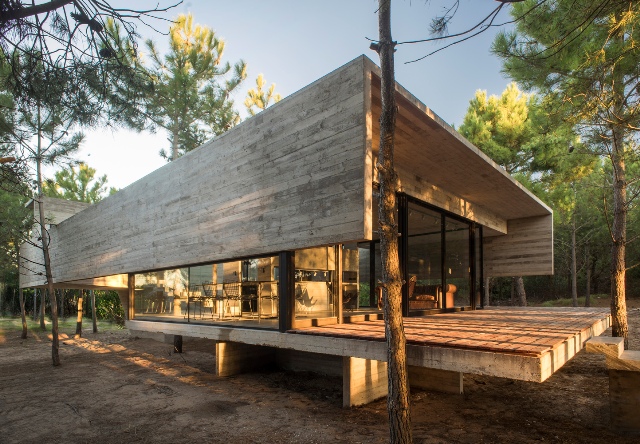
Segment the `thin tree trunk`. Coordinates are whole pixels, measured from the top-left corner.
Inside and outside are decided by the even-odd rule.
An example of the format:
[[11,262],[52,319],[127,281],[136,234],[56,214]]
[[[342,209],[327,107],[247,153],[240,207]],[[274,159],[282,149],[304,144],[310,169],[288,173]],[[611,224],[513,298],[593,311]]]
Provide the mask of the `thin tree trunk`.
[[95,294],[94,290],[90,290],[91,299],[92,315],[93,333],[97,333],[98,331],[97,325],[96,306],[96,301]]
[[34,322],[37,321],[38,317],[37,304],[37,297],[38,289],[34,289],[33,300],[33,320]]
[[37,142],[36,170],[37,176],[37,199],[39,215],[40,237],[41,235],[45,272],[46,282],[51,304],[52,330],[52,362],[54,366],[60,366],[59,351],[58,318],[56,297],[54,289],[49,249],[49,237],[46,229],[43,199],[42,180],[42,173],[41,169],[42,163],[42,135],[41,130],[42,126],[40,108],[39,102],[37,108],[38,129]]
[[380,190],[379,197],[379,214],[380,244],[382,263],[382,280],[384,308],[385,333],[387,344],[388,392],[387,403],[389,419],[390,443],[412,443],[412,438],[406,353],[406,338],[404,333],[402,311],[402,277],[400,271],[398,244],[398,233],[396,217],[397,205],[396,197],[397,187],[397,177],[394,168],[394,141],[397,110],[395,99],[394,55],[395,43],[392,39],[390,18],[391,0],[379,0],[379,43],[372,46],[379,53],[381,70],[381,93],[382,109],[380,119],[380,141],[378,163]]
[[512,277],[512,292],[511,296],[512,300],[512,305],[527,306],[526,294],[523,280],[522,276]]
[[491,288],[490,290],[491,282],[491,277],[485,277],[484,294],[483,306],[486,307],[490,306],[490,300]]
[[572,303],[573,307],[578,307],[577,282],[577,264],[576,241],[576,231],[575,208],[574,208],[572,217],[571,236],[571,287]]
[[585,263],[586,277],[585,300],[585,307],[591,307],[590,301],[591,287],[591,261],[589,248],[589,244],[586,242],[585,249]]
[[46,331],[45,316],[45,308],[46,310],[45,301],[45,293],[44,288],[40,293],[40,299],[39,314],[40,326],[41,330]]
[[83,300],[84,290],[80,290],[78,298],[77,307],[77,320],[75,336],[78,338],[82,336],[82,328],[83,306]]
[[171,149],[171,161],[175,161],[179,156],[179,136],[180,134],[178,129],[174,128],[172,132]]
[[[27,339],[28,333],[28,328],[26,319],[25,300],[23,290],[23,288],[19,287],[19,301],[21,318],[22,326],[22,330],[21,339]],[[16,242],[16,247],[18,267],[19,273],[21,269],[21,259],[19,251],[19,247],[17,246],[18,242]]]

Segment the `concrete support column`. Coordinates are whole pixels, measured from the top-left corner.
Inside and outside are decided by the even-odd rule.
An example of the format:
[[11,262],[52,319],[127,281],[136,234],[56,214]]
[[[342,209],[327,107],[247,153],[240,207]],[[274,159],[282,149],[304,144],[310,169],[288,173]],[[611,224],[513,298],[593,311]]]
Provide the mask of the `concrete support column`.
[[463,373],[459,372],[412,366],[408,366],[409,382],[410,386],[428,390],[448,393],[463,394]]
[[370,360],[352,357],[343,357],[343,407],[348,407],[364,405],[377,399],[387,396],[388,390],[387,363],[383,361]]
[[216,342],[216,375],[222,377],[230,376],[241,373],[247,372],[273,364],[276,354],[274,349],[270,347],[251,345],[234,342]]

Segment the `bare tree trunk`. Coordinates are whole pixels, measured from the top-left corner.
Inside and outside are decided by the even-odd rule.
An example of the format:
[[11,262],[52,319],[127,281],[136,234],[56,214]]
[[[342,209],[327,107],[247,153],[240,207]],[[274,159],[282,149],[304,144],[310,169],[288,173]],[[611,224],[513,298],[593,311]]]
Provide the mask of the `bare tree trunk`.
[[46,228],[43,199],[42,178],[42,133],[41,110],[39,102],[37,105],[37,122],[38,126],[37,143],[36,169],[37,179],[37,200],[39,215],[39,222],[40,234],[42,245],[45,273],[47,288],[49,294],[51,306],[52,328],[52,362],[54,366],[60,366],[59,351],[58,317],[56,297],[54,289],[52,272],[49,249],[49,234]]
[[525,306],[527,306],[526,294],[523,280],[522,276],[512,277],[512,294],[511,292],[512,305]]
[[[28,328],[26,319],[25,300],[23,290],[23,288],[19,287],[19,301],[21,318],[22,326],[22,330],[21,339],[27,339],[28,333]],[[20,274],[21,264],[21,259],[19,251],[18,242],[16,242],[16,248],[18,267],[18,271]]]
[[38,289],[34,289],[33,300],[33,320],[34,322],[37,321],[38,317],[37,304],[37,297]]
[[628,349],[628,328],[625,292],[626,270],[625,254],[626,246],[626,220],[627,216],[626,199],[626,167],[622,152],[622,137],[614,130],[614,141],[611,158],[613,166],[614,181],[613,192],[613,211],[611,259],[611,303],[612,325],[612,337],[625,337],[625,349]]
[[[612,148],[610,154],[613,171],[613,208],[611,262],[611,297],[612,337],[623,337],[625,349],[629,348],[626,300],[626,259],[625,261],[627,222],[627,191],[626,168],[624,153],[624,131],[620,125],[612,125]],[[613,83],[612,88],[614,92],[613,105],[613,114],[615,118],[625,115],[622,111],[626,97],[624,78],[621,71],[618,69],[613,72]],[[613,38],[623,44],[625,39],[623,28],[619,27]],[[623,20],[622,13],[616,13],[616,21]]]
[[44,288],[40,293],[40,299],[39,314],[40,326],[41,330],[46,331],[45,316],[45,293]]
[[490,298],[491,290],[490,292],[491,281],[491,277],[485,277],[484,294],[483,306],[485,307],[490,306]]
[[577,264],[576,241],[576,231],[575,208],[574,208],[572,217],[571,236],[571,287],[572,303],[573,307],[578,307],[577,282]]
[[21,339],[26,339],[27,337],[28,330],[26,318],[25,305],[25,301],[24,297],[23,290],[22,288],[19,289],[20,309],[21,313],[22,329]]
[[77,338],[82,337],[82,328],[83,306],[83,300],[84,290],[80,290],[78,298],[77,307],[77,319],[76,330],[75,335]]
[[397,186],[397,178],[394,166],[394,141],[397,112],[395,97],[394,53],[396,43],[392,40],[390,18],[391,0],[379,0],[379,42],[371,46],[379,53],[381,70],[381,93],[382,109],[380,119],[380,141],[378,165],[380,187],[379,200],[379,216],[380,244],[382,263],[382,280],[384,307],[385,335],[387,343],[388,393],[387,402],[391,443],[412,443],[408,379],[406,359],[406,338],[404,333],[402,311],[402,277],[400,271],[398,243],[398,231],[396,218],[397,204],[396,198]]
[[172,132],[171,149],[171,161],[175,161],[179,156],[179,137],[180,133],[178,128],[174,128]]
[[590,307],[591,282],[591,261],[588,241],[585,246],[585,263],[586,277],[585,300],[585,307]]
[[97,333],[98,331],[97,325],[96,306],[96,301],[95,294],[94,290],[90,290],[91,299],[92,315],[93,333]]

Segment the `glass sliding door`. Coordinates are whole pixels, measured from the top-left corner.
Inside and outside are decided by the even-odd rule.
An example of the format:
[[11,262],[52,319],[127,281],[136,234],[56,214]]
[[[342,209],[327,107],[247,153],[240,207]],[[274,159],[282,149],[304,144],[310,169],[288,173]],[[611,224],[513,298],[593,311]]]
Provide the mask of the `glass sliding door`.
[[472,301],[470,297],[471,291],[470,244],[470,223],[454,219],[449,217],[445,217],[445,261],[444,265],[445,283],[444,299],[446,308],[470,306]]
[[428,209],[411,202],[408,202],[408,230],[406,264],[407,286],[409,311],[420,311],[443,307],[442,294],[442,214]]

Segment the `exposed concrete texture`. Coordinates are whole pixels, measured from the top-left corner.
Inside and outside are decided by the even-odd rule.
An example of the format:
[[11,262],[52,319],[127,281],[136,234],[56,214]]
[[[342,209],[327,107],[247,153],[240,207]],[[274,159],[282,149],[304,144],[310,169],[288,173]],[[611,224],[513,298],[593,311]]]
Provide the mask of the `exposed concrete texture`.
[[349,407],[363,405],[386,396],[388,392],[387,362],[351,357],[343,357],[343,407]]
[[409,366],[408,370],[409,376],[409,383],[411,387],[415,387],[427,390],[448,393],[463,394],[463,373],[459,372],[450,371],[426,368],[422,367]]

